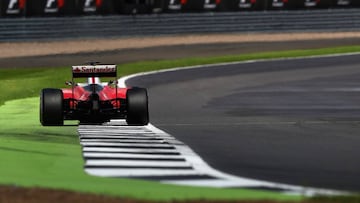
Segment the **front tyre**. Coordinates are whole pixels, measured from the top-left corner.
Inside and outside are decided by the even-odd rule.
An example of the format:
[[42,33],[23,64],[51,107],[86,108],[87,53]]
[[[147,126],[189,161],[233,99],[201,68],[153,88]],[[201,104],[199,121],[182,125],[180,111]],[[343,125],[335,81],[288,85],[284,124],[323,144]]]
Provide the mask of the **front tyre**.
[[42,89],[40,95],[40,121],[43,126],[61,126],[64,124],[63,111],[63,94],[62,90],[58,89],[46,88],[47,89]]
[[127,115],[126,122],[130,125],[147,125],[149,122],[148,103],[148,99],[147,90],[143,88],[131,88],[133,89],[128,89],[127,94]]

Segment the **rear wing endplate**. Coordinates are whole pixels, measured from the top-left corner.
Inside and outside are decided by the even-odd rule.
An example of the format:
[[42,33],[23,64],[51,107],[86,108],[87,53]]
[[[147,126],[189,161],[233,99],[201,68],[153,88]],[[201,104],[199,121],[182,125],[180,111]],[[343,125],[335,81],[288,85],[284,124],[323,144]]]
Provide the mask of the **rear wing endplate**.
[[85,65],[81,66],[72,66],[72,72],[73,78],[93,77],[117,77],[117,69],[116,65]]

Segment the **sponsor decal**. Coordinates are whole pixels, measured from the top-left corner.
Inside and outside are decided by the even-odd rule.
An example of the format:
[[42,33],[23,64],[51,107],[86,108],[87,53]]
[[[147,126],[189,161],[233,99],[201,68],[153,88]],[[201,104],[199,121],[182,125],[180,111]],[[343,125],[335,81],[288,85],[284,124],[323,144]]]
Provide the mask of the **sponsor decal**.
[[44,12],[47,13],[54,13],[58,12],[58,8],[56,2],[57,4],[56,0],[47,0],[47,2],[45,6]]
[[116,66],[112,65],[105,65],[103,66],[73,66],[73,73],[76,74],[93,74],[110,73],[116,73]]
[[7,11],[6,9],[6,14],[18,14],[24,9],[25,5],[25,0],[10,0],[8,4]]
[[207,9],[216,9],[218,3],[219,5],[220,1],[221,0],[205,0],[204,4],[204,8]]
[[66,0],[47,0],[46,3],[44,11],[46,13],[57,13],[63,6],[64,8],[65,1]]
[[85,0],[83,8],[84,13],[85,12],[95,12],[96,10],[95,0]]
[[272,5],[272,7],[279,8],[284,7],[284,2],[288,2],[287,1],[281,0],[273,0]]
[[173,10],[180,10],[181,8],[182,3],[178,0],[170,0],[169,2],[168,9]]
[[239,8],[251,8],[254,3],[255,5],[256,1],[257,0],[240,0],[239,5],[238,4]]
[[321,1],[317,0],[306,0],[304,4],[306,8],[307,7],[313,7],[317,6],[317,4]]
[[343,6],[347,6],[350,5],[351,1],[350,3],[350,0],[338,0],[337,3],[337,5]]
[[86,13],[87,12],[96,12],[98,8],[100,8],[102,6],[103,2],[103,0],[85,0],[84,3],[83,7],[83,11]]

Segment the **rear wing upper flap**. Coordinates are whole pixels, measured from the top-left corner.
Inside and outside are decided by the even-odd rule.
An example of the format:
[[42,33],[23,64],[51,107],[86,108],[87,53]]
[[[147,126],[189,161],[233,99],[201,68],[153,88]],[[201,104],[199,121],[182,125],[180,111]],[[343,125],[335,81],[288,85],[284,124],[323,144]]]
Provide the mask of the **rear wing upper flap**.
[[78,66],[72,66],[72,72],[73,78],[92,77],[117,77],[117,66],[115,65],[82,65]]

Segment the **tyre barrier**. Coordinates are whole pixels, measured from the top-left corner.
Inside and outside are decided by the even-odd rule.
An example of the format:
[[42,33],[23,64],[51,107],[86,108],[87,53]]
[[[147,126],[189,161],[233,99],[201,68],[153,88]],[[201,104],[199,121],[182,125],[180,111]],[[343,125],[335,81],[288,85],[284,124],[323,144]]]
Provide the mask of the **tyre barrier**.
[[346,7],[356,7],[360,6],[359,0],[0,0],[0,16],[4,17],[19,16],[68,16],[94,14],[108,15],[117,14],[143,14],[167,12],[169,13],[180,12],[194,12],[211,11],[215,12],[230,11],[257,10],[281,10],[321,8]]

